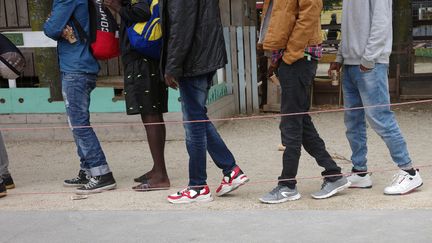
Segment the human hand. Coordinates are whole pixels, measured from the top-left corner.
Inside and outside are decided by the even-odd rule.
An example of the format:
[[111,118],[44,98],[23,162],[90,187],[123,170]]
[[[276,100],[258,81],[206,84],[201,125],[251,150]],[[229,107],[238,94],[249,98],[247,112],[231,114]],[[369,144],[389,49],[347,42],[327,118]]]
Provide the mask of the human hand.
[[362,65],[360,65],[360,70],[363,72],[367,72],[371,70],[370,68],[367,68]]
[[179,85],[178,82],[177,82],[175,77],[169,74],[165,74],[165,82],[167,86],[172,88],[176,90],[177,90]]
[[62,33],[61,37],[65,39],[68,39],[73,32],[73,30],[71,26],[67,25],[66,25],[62,32]]
[[268,68],[268,77],[270,77],[274,75],[276,70],[278,69],[279,65],[279,63],[273,64],[275,63],[271,63],[269,67]]
[[339,74],[342,66],[342,64],[337,62],[332,62],[330,65],[328,72],[328,76],[331,77],[332,77],[332,71],[337,71]]
[[121,0],[104,0],[103,3],[103,5],[111,9],[116,12],[119,12],[122,6],[121,5]]
[[71,44],[73,44],[77,42],[77,40],[75,36],[74,31],[72,27],[68,25],[66,25],[62,32],[62,33],[61,37],[65,39]]

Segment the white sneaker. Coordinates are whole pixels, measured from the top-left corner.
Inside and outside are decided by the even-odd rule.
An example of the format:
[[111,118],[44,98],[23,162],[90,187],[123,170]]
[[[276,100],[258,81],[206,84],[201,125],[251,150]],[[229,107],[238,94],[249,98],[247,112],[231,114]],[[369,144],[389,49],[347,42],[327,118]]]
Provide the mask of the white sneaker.
[[348,175],[347,180],[352,183],[351,184],[349,188],[361,188],[365,189],[368,188],[372,188],[372,180],[370,174],[367,174],[364,176],[363,177],[356,174],[353,174],[349,176]]
[[391,195],[401,195],[409,193],[413,191],[423,185],[423,184],[422,180],[418,171],[416,171],[416,175],[412,176],[408,173],[405,171],[401,170],[396,174],[394,175],[393,180],[390,186],[386,187],[384,190],[384,194]]

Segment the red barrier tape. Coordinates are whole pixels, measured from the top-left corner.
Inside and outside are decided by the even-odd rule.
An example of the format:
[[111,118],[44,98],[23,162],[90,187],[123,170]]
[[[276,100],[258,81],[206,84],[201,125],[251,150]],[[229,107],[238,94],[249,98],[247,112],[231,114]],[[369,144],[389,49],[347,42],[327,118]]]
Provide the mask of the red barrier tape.
[[367,106],[350,108],[331,109],[327,110],[303,112],[283,114],[277,114],[256,116],[238,117],[225,118],[215,119],[202,120],[184,121],[170,121],[150,123],[126,123],[122,124],[102,125],[78,126],[72,127],[68,126],[50,127],[38,127],[16,128],[0,128],[0,131],[18,131],[39,130],[62,129],[96,128],[122,127],[126,126],[159,125],[177,125],[193,123],[218,122],[229,121],[252,120],[267,119],[285,117],[291,116],[308,115],[314,115],[324,113],[330,113],[350,111],[368,109],[382,107],[391,107],[418,104],[432,103],[432,99],[427,100],[415,101],[398,103]]

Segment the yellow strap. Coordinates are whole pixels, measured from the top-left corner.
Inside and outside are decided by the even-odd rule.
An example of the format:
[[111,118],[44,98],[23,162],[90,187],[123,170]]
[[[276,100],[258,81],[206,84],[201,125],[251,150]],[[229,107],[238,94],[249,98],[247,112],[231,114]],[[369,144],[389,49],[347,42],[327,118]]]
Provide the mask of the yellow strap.
[[148,22],[142,22],[140,23],[136,23],[133,29],[134,29],[134,31],[140,35],[142,35],[142,34],[144,30],[144,28],[147,23]]

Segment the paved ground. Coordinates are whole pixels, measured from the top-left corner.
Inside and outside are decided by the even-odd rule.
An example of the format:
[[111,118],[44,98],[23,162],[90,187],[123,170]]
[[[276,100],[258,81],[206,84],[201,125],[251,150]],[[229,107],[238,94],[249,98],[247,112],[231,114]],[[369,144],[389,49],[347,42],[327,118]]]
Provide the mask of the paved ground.
[[141,211],[121,211],[63,212],[28,212],[0,213],[0,222],[7,222],[2,228],[0,242],[90,242],[118,242],[354,242],[389,242],[393,243],[402,242],[432,242],[432,212],[423,210],[403,211],[285,211],[254,211],[224,211],[220,212],[196,211],[192,212],[164,211],[145,212]]
[[[119,220],[124,216],[127,223],[117,221],[120,228],[134,222],[144,221],[142,225],[138,225],[133,230],[148,227],[147,220],[153,220],[160,215],[167,227],[165,236],[170,237],[177,235],[175,226],[168,224],[172,220],[177,221],[194,210],[199,212],[189,220],[199,220],[199,216],[203,216],[203,225],[209,225],[208,231],[209,239],[217,241],[217,235],[211,225],[223,225],[225,215],[231,215],[232,211],[240,211],[240,218],[247,224],[253,224],[245,231],[261,227],[265,233],[267,220],[274,220],[275,224],[274,232],[278,236],[290,229],[291,219],[300,218],[304,214],[311,229],[322,227],[322,221],[313,221],[314,217],[338,216],[329,223],[340,220],[343,230],[338,229],[343,235],[361,235],[369,233],[368,227],[378,232],[386,233],[386,238],[400,234],[402,227],[396,226],[389,234],[388,230],[399,214],[402,225],[410,225],[421,242],[432,234],[425,234],[424,228],[432,225],[425,219],[430,218],[432,206],[432,169],[431,156],[432,113],[429,105],[398,109],[396,113],[407,142],[414,163],[421,168],[424,185],[419,191],[405,196],[383,196],[383,188],[391,181],[395,168],[384,144],[378,136],[369,129],[369,165],[371,170],[376,171],[373,175],[374,187],[369,190],[348,190],[335,197],[325,200],[314,200],[309,195],[320,188],[321,180],[312,177],[319,176],[321,169],[317,167],[312,158],[304,153],[301,159],[298,188],[303,197],[298,201],[275,205],[260,204],[256,198],[274,187],[276,179],[281,169],[281,152],[276,150],[280,140],[277,119],[229,122],[220,129],[221,134],[236,157],[240,165],[251,179],[250,183],[227,197],[217,198],[212,203],[178,206],[168,204],[165,199],[167,195],[180,189],[187,184],[187,156],[183,140],[167,142],[166,157],[170,176],[173,187],[169,190],[149,193],[137,193],[130,190],[133,177],[139,175],[151,167],[151,159],[146,142],[106,142],[102,144],[117,181],[118,189],[114,191],[90,196],[87,200],[73,201],[69,197],[74,194],[72,189],[62,187],[62,180],[75,175],[78,168],[78,160],[75,154],[75,145],[67,142],[31,142],[7,143],[11,164],[11,169],[18,188],[10,191],[8,196],[0,201],[0,222],[8,222],[16,213],[18,229],[32,228],[33,223],[41,217],[51,222],[50,215],[59,222],[57,226],[62,234],[67,230],[68,215],[88,215],[90,221],[99,219],[98,213],[92,214],[86,211],[103,211]],[[344,134],[343,117],[342,113],[314,115],[314,120],[329,150],[346,172],[350,170],[350,163],[343,158],[350,158],[350,150]],[[208,166],[208,182],[214,191],[221,178],[220,171],[209,161]],[[184,239],[193,239],[197,235],[196,241],[202,241],[202,233],[196,229],[189,233],[186,229]],[[368,219],[360,228],[355,221],[359,215]],[[321,233],[304,230],[307,236],[319,238]],[[86,225],[76,225],[70,230],[88,230]],[[414,224],[409,217],[405,217],[406,213],[418,215]],[[36,231],[29,235],[50,237],[42,232]],[[285,237],[300,237],[292,231],[287,231]],[[118,210],[139,211],[139,213],[115,212]],[[261,215],[260,220],[247,216],[251,214]],[[249,239],[266,240],[257,236],[254,238],[240,238],[245,241]],[[287,224],[276,224],[283,218],[287,220]],[[143,215],[140,220],[134,219],[135,215]],[[173,212],[179,218],[173,218],[169,212]],[[330,224],[326,230],[338,226]],[[111,236],[109,227],[104,232]],[[377,224],[370,223],[375,216]],[[410,234],[405,234],[404,240],[410,238]],[[383,215],[392,215],[389,220]],[[0,237],[4,235],[0,226]],[[275,217],[266,217],[267,213]],[[429,217],[419,216],[424,213]],[[97,236],[88,233],[92,238]],[[19,240],[26,241],[26,237]]]

